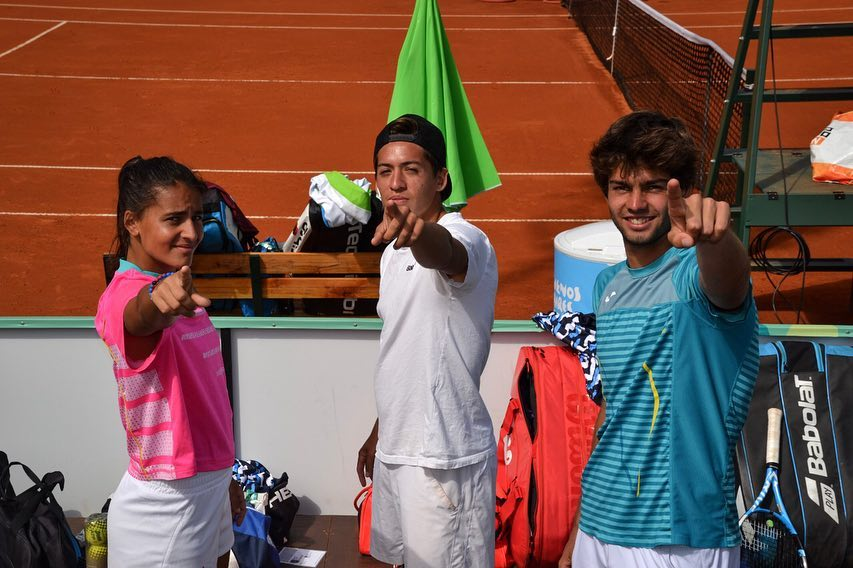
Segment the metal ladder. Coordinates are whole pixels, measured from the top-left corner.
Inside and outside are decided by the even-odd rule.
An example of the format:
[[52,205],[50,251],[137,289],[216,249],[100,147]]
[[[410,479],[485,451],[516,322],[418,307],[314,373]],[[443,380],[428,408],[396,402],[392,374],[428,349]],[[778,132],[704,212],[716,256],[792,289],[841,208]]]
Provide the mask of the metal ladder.
[[[758,150],[763,104],[814,101],[834,101],[853,100],[853,86],[803,89],[764,89],[771,39],[776,40],[853,36],[853,22],[822,24],[772,25],[773,0],[749,0],[729,82],[724,109],[705,188],[705,195],[712,196],[719,177],[721,163],[734,162],[738,168],[737,190],[732,207],[735,229],[745,245],[749,245],[750,227],[797,226],[853,226],[853,187],[836,184],[820,183],[812,181],[810,149]],[[725,148],[735,105],[742,105],[743,125],[741,133],[741,148]],[[808,270],[840,271],[853,270],[853,259],[810,259]],[[746,71],[746,88],[741,87],[742,71],[750,43],[757,40],[756,68]],[[755,26],[758,5],[762,6],[760,24]],[[781,268],[794,259],[776,259]]]

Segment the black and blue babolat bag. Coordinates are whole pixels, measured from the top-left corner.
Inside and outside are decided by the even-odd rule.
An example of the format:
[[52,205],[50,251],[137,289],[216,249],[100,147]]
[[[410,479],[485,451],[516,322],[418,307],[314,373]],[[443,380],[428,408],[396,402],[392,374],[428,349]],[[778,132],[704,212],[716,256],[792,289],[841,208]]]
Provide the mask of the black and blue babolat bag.
[[256,242],[256,236],[259,231],[242,212],[232,197],[221,187],[209,181],[205,183],[207,190],[202,197],[203,209],[203,238],[197,249],[197,253],[211,253],[244,252],[249,251]]
[[[62,509],[52,494],[58,485],[61,491],[64,486],[64,476],[59,472],[50,472],[39,479],[30,468],[19,462],[8,462],[5,452],[0,451],[0,568],[75,568],[82,567],[84,560],[79,544],[70,529]],[[15,493],[10,481],[10,470],[15,465],[20,466],[34,484],[19,495]]]
[[764,481],[767,410],[774,407],[783,409],[782,439],[780,455],[779,482],[782,499],[804,545],[809,566],[831,567],[853,567],[853,347],[805,341],[780,341],[760,345],[760,369],[747,419],[737,446],[737,459],[744,502],[752,503]]

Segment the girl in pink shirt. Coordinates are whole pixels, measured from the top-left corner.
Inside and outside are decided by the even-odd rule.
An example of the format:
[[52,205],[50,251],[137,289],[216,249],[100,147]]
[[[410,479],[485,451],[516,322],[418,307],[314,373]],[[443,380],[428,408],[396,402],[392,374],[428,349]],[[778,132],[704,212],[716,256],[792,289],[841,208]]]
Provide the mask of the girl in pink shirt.
[[108,516],[108,556],[111,565],[126,567],[174,566],[201,567],[226,566],[233,541],[232,516],[240,523],[246,511],[242,491],[231,479],[234,451],[232,418],[218,336],[204,308],[211,302],[194,290],[190,267],[194,252],[202,237],[202,196],[205,186],[189,168],[166,157],[134,158],[124,164],[119,175],[116,242],[119,267],[99,302],[95,327],[112,354],[120,416],[126,433],[129,467],[113,495]]

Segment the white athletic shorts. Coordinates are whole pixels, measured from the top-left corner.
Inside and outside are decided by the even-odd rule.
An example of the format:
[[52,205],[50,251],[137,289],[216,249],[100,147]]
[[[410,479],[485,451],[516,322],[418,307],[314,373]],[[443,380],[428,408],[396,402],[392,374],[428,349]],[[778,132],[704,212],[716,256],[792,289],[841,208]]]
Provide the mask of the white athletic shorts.
[[738,568],[740,564],[740,548],[693,548],[685,546],[661,546],[650,548],[627,547],[605,543],[579,530],[572,558],[572,568]]
[[495,553],[495,501],[496,459],[492,454],[485,460],[466,467],[444,470],[382,463],[377,459],[374,465],[371,535],[371,555],[378,560],[391,564],[405,564],[406,568],[441,568],[452,567],[493,568]]
[[108,514],[108,559],[110,566],[125,568],[181,567],[192,568],[215,568],[218,557],[228,552],[234,541],[228,488],[231,477],[231,469],[203,472],[189,478],[170,481],[139,481],[126,472],[112,497]]

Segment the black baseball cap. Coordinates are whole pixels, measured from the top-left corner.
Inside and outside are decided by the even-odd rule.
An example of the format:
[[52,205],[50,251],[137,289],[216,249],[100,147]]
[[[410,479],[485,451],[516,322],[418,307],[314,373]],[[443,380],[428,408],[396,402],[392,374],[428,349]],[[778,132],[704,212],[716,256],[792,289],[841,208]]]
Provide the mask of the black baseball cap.
[[[377,136],[375,143],[373,156],[374,170],[376,170],[378,153],[382,147],[391,142],[408,142],[418,145],[434,158],[438,170],[446,168],[446,145],[444,137],[439,128],[421,116],[413,114],[405,114],[388,123]],[[391,126],[403,117],[412,120],[416,125],[413,133],[391,133]],[[441,201],[446,200],[450,196],[452,189],[452,183],[448,172],[446,185],[441,194]]]

